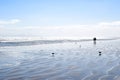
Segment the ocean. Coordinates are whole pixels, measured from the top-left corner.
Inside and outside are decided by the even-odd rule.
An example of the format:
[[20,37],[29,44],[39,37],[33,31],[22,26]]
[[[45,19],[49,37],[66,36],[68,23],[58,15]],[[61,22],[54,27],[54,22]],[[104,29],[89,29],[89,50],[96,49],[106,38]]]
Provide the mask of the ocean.
[[45,40],[30,40],[14,41],[1,39],[0,42],[0,80],[120,80],[120,39],[116,39],[110,38],[112,39],[99,39],[95,42],[91,39],[87,39],[73,40],[69,39]]

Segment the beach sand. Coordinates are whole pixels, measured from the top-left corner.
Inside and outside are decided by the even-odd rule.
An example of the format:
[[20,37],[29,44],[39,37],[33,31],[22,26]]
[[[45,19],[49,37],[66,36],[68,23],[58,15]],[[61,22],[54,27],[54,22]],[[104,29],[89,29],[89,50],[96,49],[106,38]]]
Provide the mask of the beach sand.
[[[44,44],[39,45],[19,46],[10,46],[0,47],[0,80],[120,80],[120,40],[108,40],[106,41],[97,41],[95,45],[93,42],[94,41],[78,42],[64,43]],[[101,52],[101,55],[99,55],[99,52]]]

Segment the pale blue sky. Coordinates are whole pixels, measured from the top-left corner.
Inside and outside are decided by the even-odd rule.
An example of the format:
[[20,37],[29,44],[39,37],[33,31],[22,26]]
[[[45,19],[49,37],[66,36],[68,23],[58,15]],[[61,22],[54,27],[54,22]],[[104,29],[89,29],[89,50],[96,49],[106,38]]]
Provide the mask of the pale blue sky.
[[[119,36],[120,35],[119,31],[120,33],[120,0],[0,0],[0,36],[37,36],[41,37],[52,36],[58,36],[56,37],[63,36],[67,37],[69,36],[78,37],[83,36],[88,37],[95,36],[117,36],[115,35]],[[82,25],[88,25],[86,26],[80,26]],[[55,28],[58,27],[59,25],[59,28]],[[117,25],[117,29],[116,27]],[[118,28],[119,26],[119,30]]]
[[120,20],[120,0],[0,0],[0,20],[4,20],[17,19],[21,20],[21,23],[17,24],[17,26],[46,26],[71,25],[88,24],[92,24],[102,22],[116,21]]

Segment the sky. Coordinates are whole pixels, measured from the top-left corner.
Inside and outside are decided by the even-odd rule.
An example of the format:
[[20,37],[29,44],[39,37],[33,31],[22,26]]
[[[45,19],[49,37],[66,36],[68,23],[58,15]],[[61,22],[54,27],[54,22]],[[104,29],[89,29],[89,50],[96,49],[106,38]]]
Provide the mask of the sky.
[[16,36],[25,36],[29,37],[30,36],[49,37],[89,37],[96,36],[105,37],[103,36],[110,37],[119,37],[120,33],[119,34],[120,28],[120,4],[119,6],[120,0],[0,0],[0,36],[4,37],[5,36],[11,36],[9,37]]

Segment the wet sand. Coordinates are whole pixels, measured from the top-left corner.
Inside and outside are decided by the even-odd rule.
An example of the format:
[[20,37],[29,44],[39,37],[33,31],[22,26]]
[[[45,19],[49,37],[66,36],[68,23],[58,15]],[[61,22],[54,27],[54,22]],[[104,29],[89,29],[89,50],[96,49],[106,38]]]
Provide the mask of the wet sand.
[[[75,42],[70,43],[66,43],[46,44],[39,45],[23,46],[17,46],[1,47],[0,50],[0,80],[120,80],[120,40],[112,40],[108,41],[97,41],[95,45],[92,41],[86,42],[79,42],[73,43]],[[101,55],[99,55],[99,51],[101,51]]]

